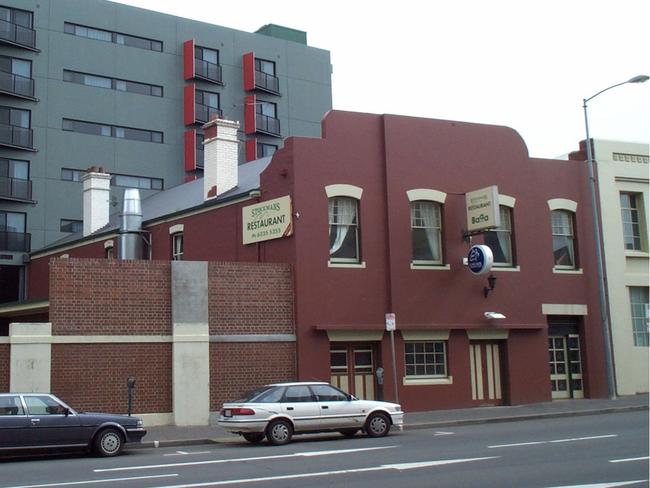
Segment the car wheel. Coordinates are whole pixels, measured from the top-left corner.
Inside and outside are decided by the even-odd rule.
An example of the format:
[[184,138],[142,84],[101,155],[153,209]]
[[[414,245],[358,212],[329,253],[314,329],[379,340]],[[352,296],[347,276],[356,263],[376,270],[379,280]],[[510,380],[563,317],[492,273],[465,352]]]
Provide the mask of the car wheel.
[[346,429],[338,431],[344,436],[350,438],[355,436],[358,431],[358,429]]
[[368,417],[365,427],[366,433],[371,437],[382,437],[387,435],[390,429],[390,421],[386,414],[380,413],[373,413]]
[[266,436],[269,442],[274,445],[282,445],[290,442],[293,433],[293,429],[290,423],[285,420],[280,419],[271,422],[267,428],[266,432]]
[[94,450],[97,455],[104,457],[110,457],[118,455],[122,450],[124,442],[121,432],[113,428],[107,428],[98,433],[94,440]]
[[241,435],[243,436],[246,441],[253,443],[257,443],[261,442],[264,438],[264,434],[262,433],[245,433]]

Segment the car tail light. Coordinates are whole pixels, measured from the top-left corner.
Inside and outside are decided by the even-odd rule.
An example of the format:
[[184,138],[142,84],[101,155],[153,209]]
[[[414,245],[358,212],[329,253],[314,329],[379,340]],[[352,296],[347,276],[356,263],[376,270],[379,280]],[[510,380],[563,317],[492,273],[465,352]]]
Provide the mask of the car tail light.
[[249,408],[230,408],[226,409],[222,409],[221,414],[223,416],[228,417],[238,415],[255,415],[255,411],[253,409]]

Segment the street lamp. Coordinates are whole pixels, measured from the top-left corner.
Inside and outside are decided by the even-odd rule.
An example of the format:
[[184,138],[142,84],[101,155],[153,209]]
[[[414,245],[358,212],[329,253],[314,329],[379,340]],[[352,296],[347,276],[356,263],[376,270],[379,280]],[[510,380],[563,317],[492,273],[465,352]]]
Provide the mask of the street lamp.
[[591,199],[593,215],[593,223],[597,257],[597,265],[600,305],[601,321],[605,346],[605,356],[608,391],[609,399],[616,399],[615,384],[611,345],[610,330],[608,316],[608,305],[606,299],[606,292],[605,288],[603,258],[601,247],[600,228],[598,216],[592,149],[591,141],[589,131],[587,109],[587,102],[606,91],[619,86],[630,83],[642,83],[648,81],[650,77],[646,75],[638,75],[626,81],[610,86],[583,100],[583,104],[586,134],[586,147]]

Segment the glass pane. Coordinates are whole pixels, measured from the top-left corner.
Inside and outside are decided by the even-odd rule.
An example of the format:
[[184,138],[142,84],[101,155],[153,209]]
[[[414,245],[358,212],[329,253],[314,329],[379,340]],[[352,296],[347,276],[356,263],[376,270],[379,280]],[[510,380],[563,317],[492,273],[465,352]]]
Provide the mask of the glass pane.
[[342,368],[347,368],[347,351],[330,351],[330,363],[331,367]]

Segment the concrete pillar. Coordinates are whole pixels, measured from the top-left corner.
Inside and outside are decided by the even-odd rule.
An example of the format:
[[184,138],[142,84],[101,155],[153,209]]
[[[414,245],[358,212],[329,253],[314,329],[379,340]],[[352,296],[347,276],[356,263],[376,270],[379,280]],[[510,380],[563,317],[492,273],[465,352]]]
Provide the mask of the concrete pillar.
[[11,323],[9,331],[10,343],[10,392],[36,392],[49,393],[51,389],[51,346],[52,340],[51,323]]
[[172,261],[171,276],[173,343],[173,409],[175,425],[208,425],[210,410],[210,373],[208,309],[208,262]]

